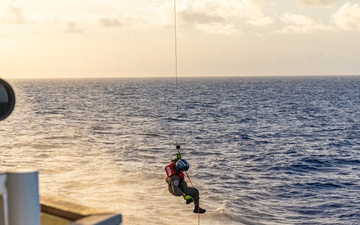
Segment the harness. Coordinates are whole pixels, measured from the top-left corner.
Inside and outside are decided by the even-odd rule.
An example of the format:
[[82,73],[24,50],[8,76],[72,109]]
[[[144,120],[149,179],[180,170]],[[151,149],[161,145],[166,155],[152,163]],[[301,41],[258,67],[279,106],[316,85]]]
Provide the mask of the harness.
[[176,164],[174,163],[172,163],[170,164],[165,167],[165,171],[168,178],[169,178],[173,175],[178,175],[182,181],[183,179],[184,181],[184,177],[185,178],[183,173],[182,172],[178,172],[175,170],[175,166]]

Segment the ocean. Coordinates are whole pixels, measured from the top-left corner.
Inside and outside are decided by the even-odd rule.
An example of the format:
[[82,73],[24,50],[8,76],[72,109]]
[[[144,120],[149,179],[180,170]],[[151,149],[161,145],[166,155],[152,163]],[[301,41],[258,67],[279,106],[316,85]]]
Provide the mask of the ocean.
[[204,225],[279,224],[358,224],[360,220],[360,184],[359,180],[360,170],[360,76],[310,77],[178,78],[177,86],[174,78],[145,78],[46,80],[8,80],[16,92],[17,103],[12,115],[0,124],[0,170],[5,171],[20,167],[37,168],[40,172],[40,193],[97,208],[122,213],[124,225],[199,224],[198,215],[192,212],[194,206],[186,205],[182,197],[174,197],[167,190],[164,168],[176,154],[175,143],[180,144],[183,158],[190,162],[189,176],[193,184],[200,192],[200,205],[208,211],[200,216],[200,223]]

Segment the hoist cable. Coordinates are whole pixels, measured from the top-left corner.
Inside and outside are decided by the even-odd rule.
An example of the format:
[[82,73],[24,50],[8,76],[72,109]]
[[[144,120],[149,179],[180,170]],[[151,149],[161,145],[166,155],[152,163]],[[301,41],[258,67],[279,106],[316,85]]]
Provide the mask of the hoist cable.
[[178,145],[178,141],[179,125],[179,104],[178,85],[178,62],[177,43],[177,15],[176,0],[174,0],[174,48],[175,66],[175,89],[176,107],[176,128],[175,133],[176,145]]
[[[200,225],[200,199],[199,197],[198,208],[198,225]],[[185,170],[185,173],[187,177],[190,182],[191,186],[194,187],[194,186],[187,172]]]
[[[176,123],[176,144],[177,154],[180,154],[180,158],[181,157],[180,148],[180,144],[178,143],[179,123],[179,119],[178,121],[179,115],[179,104],[178,85],[178,62],[177,43],[177,15],[176,0],[174,0],[174,44],[175,64],[175,85],[176,91],[175,89],[176,97],[176,110],[177,114]],[[198,210],[198,225],[200,225],[200,201],[199,199]],[[186,171],[185,172],[185,173],[187,177],[190,182],[191,186],[194,187],[190,178]]]

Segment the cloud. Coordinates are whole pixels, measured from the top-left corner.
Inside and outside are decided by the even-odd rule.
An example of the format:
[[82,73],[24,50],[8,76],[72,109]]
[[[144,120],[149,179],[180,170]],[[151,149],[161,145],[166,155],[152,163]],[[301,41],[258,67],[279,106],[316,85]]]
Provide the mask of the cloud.
[[198,24],[194,27],[197,29],[206,33],[218,34],[222,34],[231,36],[233,35],[237,35],[241,32],[238,29],[237,30],[233,24],[226,24],[225,26],[221,23],[208,23],[206,24]]
[[179,14],[184,17],[184,20],[190,22],[200,22],[198,21],[192,21],[191,17],[196,14],[198,18],[201,15],[203,19],[209,19],[208,21],[204,20],[200,21],[203,23],[209,22],[212,23],[216,20],[224,20],[232,18],[254,18],[263,17],[263,14],[260,9],[260,0],[255,1],[258,3],[248,0],[199,0],[195,1],[191,0],[185,0],[181,6],[179,10]]
[[254,26],[265,26],[273,23],[273,20],[269,17],[264,16],[262,10],[265,6],[269,6],[269,0],[258,0],[254,1],[248,0],[199,0],[195,1],[191,0],[184,0],[179,8],[178,12],[180,24],[186,26],[192,26],[206,33],[222,33],[226,35],[233,35],[241,33],[240,28],[243,23]]
[[22,8],[16,5],[14,1],[7,1],[3,3],[0,4],[3,4],[2,9],[0,13],[0,21],[4,23],[9,23],[22,24],[26,22],[25,16],[23,14]]
[[296,1],[300,3],[300,4],[312,6],[326,6],[334,4],[336,0],[298,0]]
[[225,22],[225,18],[222,17],[218,15],[208,15],[203,13],[197,12],[192,12],[184,11],[180,14],[180,18],[184,24],[203,24],[216,23],[220,23]]
[[310,33],[318,31],[332,31],[333,29],[332,27],[328,25],[324,25],[321,21],[317,21],[310,18],[304,15],[294,14],[286,12],[281,18],[281,21],[286,24],[287,24],[287,26],[280,30],[275,31],[274,33]]
[[[304,15],[295,14],[287,12],[281,16],[280,20],[287,25],[283,29],[275,31],[274,33],[310,33],[318,31],[334,31],[338,30],[355,31],[360,31],[360,4],[354,4],[347,2],[337,11],[331,15],[329,25],[325,25],[323,22],[312,19]],[[308,0],[302,2],[311,2],[321,4],[330,4],[332,1],[314,1]]]
[[331,20],[334,25],[338,28],[343,30],[354,31],[360,31],[360,5],[358,4],[353,4],[349,2],[347,2],[335,13],[331,16]]
[[100,20],[98,20],[101,24],[102,26],[107,27],[114,27],[121,26],[121,24],[119,18],[118,18],[114,16],[110,17],[103,17],[98,19]]
[[273,19],[269,17],[265,16],[267,17],[260,17],[248,20],[247,21],[246,23],[254,26],[264,26],[268,25],[273,24]]
[[67,27],[66,32],[71,33],[83,33],[83,30],[79,28],[76,24],[72,22],[68,22],[67,25]]

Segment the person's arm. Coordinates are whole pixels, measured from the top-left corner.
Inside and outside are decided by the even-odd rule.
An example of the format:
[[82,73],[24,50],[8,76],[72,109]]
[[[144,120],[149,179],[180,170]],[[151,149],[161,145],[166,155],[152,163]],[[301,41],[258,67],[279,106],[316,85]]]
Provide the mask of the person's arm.
[[178,152],[175,159],[171,160],[171,163],[175,163],[180,159],[182,158],[182,154],[178,151]]

